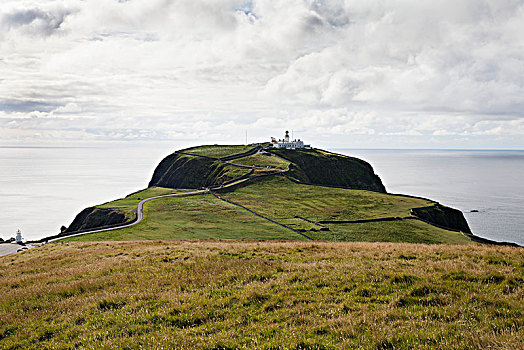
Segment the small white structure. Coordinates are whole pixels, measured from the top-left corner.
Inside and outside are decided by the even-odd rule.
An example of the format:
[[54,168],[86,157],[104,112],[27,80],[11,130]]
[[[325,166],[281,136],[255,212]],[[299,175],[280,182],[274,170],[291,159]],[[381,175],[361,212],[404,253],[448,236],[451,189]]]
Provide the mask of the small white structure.
[[22,234],[20,230],[17,230],[15,239],[17,243],[22,243],[23,241],[23,239]]
[[297,149],[303,148],[306,149],[311,149],[311,145],[305,145],[304,142],[299,139],[297,140],[290,141],[289,132],[290,131],[286,131],[285,134],[284,139],[281,139],[277,141],[276,139],[272,137],[271,140],[271,147],[276,148],[283,148],[292,150]]

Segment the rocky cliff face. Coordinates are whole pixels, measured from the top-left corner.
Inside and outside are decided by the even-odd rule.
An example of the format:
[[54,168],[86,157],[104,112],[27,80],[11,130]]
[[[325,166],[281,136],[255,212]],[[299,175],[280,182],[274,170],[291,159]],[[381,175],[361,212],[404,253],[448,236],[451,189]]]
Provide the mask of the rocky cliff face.
[[107,208],[102,208],[90,207],[81,211],[75,218],[71,224],[63,233],[65,235],[73,232],[109,226],[124,223],[130,219],[123,213]]
[[155,170],[152,178],[148,186],[155,186],[171,188],[197,188],[220,185],[234,178],[231,173],[233,167],[217,160],[204,157],[189,156],[183,154],[173,153],[162,160]]
[[437,204],[437,205],[431,207],[415,208],[412,209],[412,214],[422,220],[434,225],[445,229],[449,229],[466,233],[471,235],[471,231],[467,222],[462,212],[456,209]]
[[375,174],[373,169],[370,164],[360,159],[331,153],[318,150],[281,150],[279,149],[270,151],[291,162],[289,176],[299,181],[306,183],[344,187],[369,190],[385,193],[387,192],[379,177]]

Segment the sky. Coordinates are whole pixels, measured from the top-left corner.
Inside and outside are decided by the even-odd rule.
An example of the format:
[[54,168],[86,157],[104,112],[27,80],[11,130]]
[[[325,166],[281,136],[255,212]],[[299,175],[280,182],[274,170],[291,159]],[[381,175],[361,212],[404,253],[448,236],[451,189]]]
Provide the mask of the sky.
[[262,0],[258,1],[204,0],[2,0],[0,4],[0,146],[95,144],[102,142],[165,142],[188,145],[207,143],[244,144],[247,132],[249,142],[268,141],[270,136],[281,137],[285,130],[313,145],[335,148],[479,148],[524,149],[524,0],[447,0],[431,1],[409,0]]

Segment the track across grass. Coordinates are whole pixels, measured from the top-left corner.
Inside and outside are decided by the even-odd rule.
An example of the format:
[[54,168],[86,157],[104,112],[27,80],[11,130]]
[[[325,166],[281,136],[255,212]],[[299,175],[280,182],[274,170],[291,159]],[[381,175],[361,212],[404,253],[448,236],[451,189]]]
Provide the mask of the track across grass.
[[428,206],[435,203],[428,200],[404,196],[394,196],[370,191],[333,188],[299,184],[293,182],[281,176],[274,176],[261,179],[247,186],[240,187],[232,191],[227,191],[220,195],[226,199],[242,205],[278,222],[282,223],[299,230],[307,230],[307,235],[315,239],[337,241],[371,241],[467,244],[472,242],[460,233],[442,229],[415,219],[387,222],[378,222],[347,224],[334,224],[326,225],[330,231],[322,231],[306,220],[296,220],[296,216],[315,222],[324,220],[341,221],[348,221],[368,219],[399,218],[411,217],[409,209],[420,206]]
[[314,186],[295,183],[281,176],[274,176],[265,178],[234,190],[225,192],[222,196],[246,206],[254,208],[265,215],[276,218],[283,218],[295,216],[302,216],[313,221],[328,220],[350,220],[371,219],[389,217],[402,217],[409,216],[411,208],[431,205],[435,202],[416,198],[390,195],[376,192]]
[[182,239],[222,238],[233,239],[273,239],[304,240],[305,238],[298,234],[269,222],[235,206],[216,199],[211,194],[182,197],[169,197],[156,199],[144,204],[144,220],[140,223],[131,227],[110,231],[94,233],[65,239],[71,241],[93,241],[114,240],[118,241],[135,240]]

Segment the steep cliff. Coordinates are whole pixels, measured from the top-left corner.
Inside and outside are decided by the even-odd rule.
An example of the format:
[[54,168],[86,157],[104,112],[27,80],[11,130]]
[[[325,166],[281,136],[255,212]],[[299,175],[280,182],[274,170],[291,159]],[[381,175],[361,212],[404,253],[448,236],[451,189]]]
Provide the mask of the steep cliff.
[[449,229],[466,233],[471,234],[471,231],[467,222],[462,212],[456,209],[437,204],[436,206],[417,208],[410,209],[413,215],[426,222],[445,229]]
[[162,160],[155,170],[152,178],[149,183],[149,187],[154,186],[173,188],[197,188],[220,185],[231,180],[248,174],[251,169],[235,167],[221,161],[201,156],[200,157],[177,153],[173,153]]
[[62,234],[68,234],[72,232],[81,231],[95,228],[99,228],[123,223],[132,220],[124,213],[108,208],[89,207],[81,211],[75,218],[71,224]]
[[375,174],[373,169],[370,164],[360,159],[336,154],[319,150],[309,149],[291,150],[279,149],[270,151],[291,162],[288,175],[293,178],[301,182],[324,185],[337,186],[359,189],[363,189],[386,193],[386,190],[379,177]]

